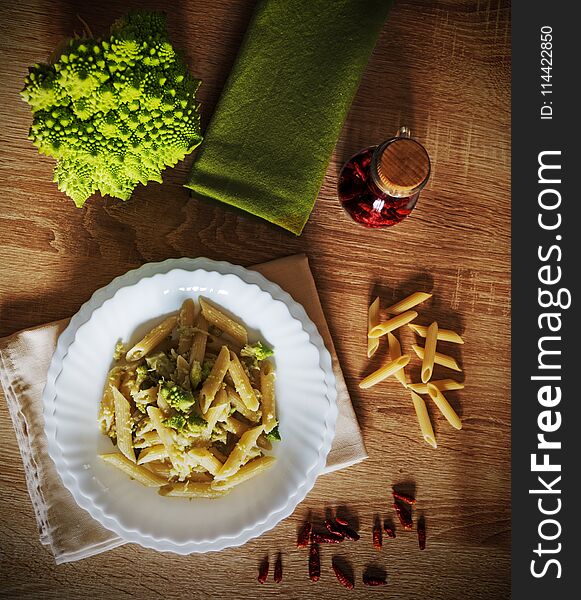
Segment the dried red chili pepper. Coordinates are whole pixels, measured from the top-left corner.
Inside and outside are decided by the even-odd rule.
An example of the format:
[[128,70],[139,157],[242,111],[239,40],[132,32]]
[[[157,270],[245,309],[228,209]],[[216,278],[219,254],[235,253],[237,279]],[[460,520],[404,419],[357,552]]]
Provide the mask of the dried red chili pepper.
[[392,538],[392,539],[396,537],[396,533],[394,529],[386,525],[384,525],[384,532],[388,538]]
[[297,548],[307,548],[309,545],[311,540],[312,524],[307,521],[300,531],[297,538]]
[[393,490],[393,494],[394,500],[398,500],[404,503],[409,505],[413,505],[416,504],[416,499],[409,495],[402,493]]
[[341,543],[344,539],[344,537],[340,535],[336,535],[331,533],[313,532],[311,537],[314,543],[323,544],[334,544]]
[[404,506],[395,502],[393,506],[399,518],[401,524],[404,530],[409,530],[413,529],[413,522],[411,512]]
[[280,552],[277,557],[277,558],[274,569],[274,579],[275,583],[279,583],[282,581],[283,573],[282,556]]
[[259,583],[264,584],[266,581],[268,576],[269,568],[269,561],[267,556],[261,563],[259,568],[258,581]]
[[418,522],[417,530],[418,536],[418,541],[420,550],[424,550],[426,546],[426,535],[425,522],[422,517]]
[[376,524],[373,529],[373,543],[374,547],[376,550],[381,551],[382,547],[382,538],[380,525]]
[[327,519],[324,524],[328,531],[332,534],[340,537],[343,539],[345,538],[345,534],[341,531],[340,526],[335,523],[331,520]]
[[354,582],[341,568],[334,559],[332,562],[332,567],[338,580],[340,584],[348,589],[354,589]]
[[367,574],[363,574],[363,583],[368,586],[382,586],[387,584],[387,582],[386,578],[377,577],[371,576]]
[[309,556],[309,576],[312,582],[316,582],[320,579],[320,555],[318,546],[313,542],[310,547]]
[[347,527],[349,526],[349,522],[345,519],[338,517],[336,517],[335,520],[337,524]]

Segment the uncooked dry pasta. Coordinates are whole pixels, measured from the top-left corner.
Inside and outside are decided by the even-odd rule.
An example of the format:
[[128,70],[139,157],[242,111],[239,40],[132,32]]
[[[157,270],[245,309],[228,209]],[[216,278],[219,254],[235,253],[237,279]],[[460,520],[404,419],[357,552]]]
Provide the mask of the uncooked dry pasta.
[[368,338],[378,338],[403,326],[414,320],[418,315],[418,313],[414,311],[408,311],[380,323],[371,329],[368,334]]
[[[390,332],[387,335],[389,352],[389,356],[392,361],[398,359],[402,355],[401,350],[401,346],[398,339]],[[405,372],[405,368],[396,371],[393,376],[405,387],[407,387],[407,382]]]
[[398,302],[392,305],[385,309],[385,313],[392,315],[398,315],[409,310],[414,307],[428,299],[432,296],[432,294],[423,292],[415,292]]
[[397,359],[386,364],[366,377],[359,383],[359,387],[363,389],[367,389],[389,377],[398,371],[402,369],[410,362],[410,355],[402,355]]
[[368,342],[367,355],[369,359],[374,355],[377,350],[379,346],[379,339],[370,337],[369,338],[369,334],[372,329],[379,324],[380,320],[380,314],[379,316],[380,306],[380,300],[377,296],[373,303],[369,306],[368,313]]
[[428,384],[428,393],[442,414],[446,419],[454,428],[459,430],[462,429],[462,424],[460,419],[440,390],[435,386],[431,384]]
[[[459,334],[452,330],[439,328],[437,337],[438,341],[448,342],[460,344],[464,344],[464,340]],[[420,336],[425,338],[427,334],[428,327],[420,325],[413,323],[409,323],[408,326],[416,333]]]
[[411,395],[423,439],[435,449],[437,446],[436,440],[425,402],[417,393],[411,391]]
[[[437,352],[435,352],[434,361],[435,363],[446,367],[456,371],[461,372],[462,370],[459,366],[456,360],[452,357],[448,355]],[[424,348],[413,343],[412,347],[414,351],[420,359],[424,359]]]
[[424,350],[424,355],[422,359],[421,376],[422,383],[427,383],[431,378],[432,375],[435,357],[437,341],[438,327],[437,322],[433,322],[429,327],[427,333]]

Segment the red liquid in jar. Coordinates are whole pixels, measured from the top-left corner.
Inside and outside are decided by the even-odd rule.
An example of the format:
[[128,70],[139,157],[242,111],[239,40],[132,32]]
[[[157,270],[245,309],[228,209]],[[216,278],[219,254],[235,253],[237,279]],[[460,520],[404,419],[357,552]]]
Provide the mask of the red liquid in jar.
[[355,155],[344,165],[339,178],[338,193],[342,206],[352,219],[366,227],[373,228],[379,228],[391,226],[401,222],[409,215],[415,206],[420,192],[415,192],[412,196],[400,198],[390,196],[379,189],[372,180],[370,169],[375,146],[364,150]]

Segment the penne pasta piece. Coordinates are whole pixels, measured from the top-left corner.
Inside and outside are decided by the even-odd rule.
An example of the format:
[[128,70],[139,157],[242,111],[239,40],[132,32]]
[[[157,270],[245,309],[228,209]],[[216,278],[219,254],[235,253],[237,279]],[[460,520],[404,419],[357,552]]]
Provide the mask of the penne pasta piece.
[[200,394],[200,404],[202,413],[206,413],[219,389],[221,388],[225,375],[229,368],[230,362],[230,352],[226,346],[223,346],[215,362],[209,375],[202,386]]
[[136,438],[133,443],[134,448],[140,448],[138,449],[154,446],[161,443],[159,436],[156,431],[148,431],[137,437]]
[[167,318],[161,323],[155,327],[127,352],[126,356],[126,360],[131,362],[139,360],[148,354],[154,349],[166,338],[171,334],[177,322],[178,317],[174,315]]
[[192,448],[187,451],[187,458],[196,466],[200,465],[210,473],[215,476],[223,467],[223,463],[206,448]]
[[164,478],[166,484],[172,475],[171,470],[172,468],[170,463],[165,460],[163,461],[158,460],[143,464],[143,467],[151,472]]
[[158,434],[162,444],[164,445],[169,459],[173,465],[175,469],[179,471],[181,475],[187,475],[188,472],[184,465],[170,429],[163,425],[163,415],[159,408],[152,406],[147,406],[147,412]]
[[242,436],[251,427],[246,424],[232,416],[229,416],[226,420],[226,429],[233,434],[238,437]]
[[432,377],[434,363],[437,343],[438,327],[437,322],[434,321],[429,327],[427,333],[424,350],[424,355],[422,359],[421,376],[422,383],[427,383]]
[[137,462],[138,465],[144,464],[150,462],[157,460],[163,460],[169,457],[166,449],[164,445],[160,443],[160,444],[143,449],[140,453]]
[[195,497],[202,498],[214,498],[222,496],[225,492],[222,490],[213,488],[210,482],[199,482],[185,481],[187,482],[173,483],[164,486],[159,490],[159,494],[163,496],[176,497],[186,497],[191,498]]
[[[443,329],[438,329],[438,341],[451,342],[453,343],[464,344],[463,338],[453,330]],[[414,323],[407,324],[414,332],[420,336],[425,338],[429,327],[414,324]]]
[[421,292],[415,292],[398,302],[385,309],[385,313],[392,315],[398,315],[407,311],[419,304],[430,298],[433,294]]
[[363,389],[367,389],[389,377],[399,370],[404,368],[410,362],[410,356],[404,354],[397,359],[388,363],[366,377],[360,382],[359,387]]
[[210,407],[202,417],[207,421],[206,437],[210,437],[211,434],[218,421],[223,420],[228,416],[230,408],[230,402],[226,391],[224,388],[220,388],[217,393]]
[[253,477],[271,467],[276,459],[270,456],[261,456],[250,461],[242,467],[234,474],[225,479],[216,480],[215,478],[211,485],[214,490],[227,490]]
[[262,408],[262,422],[265,433],[269,433],[277,424],[275,401],[275,376],[272,363],[268,361],[262,361],[260,368],[260,385]]
[[210,447],[209,450],[213,456],[219,460],[222,464],[227,461],[227,456],[221,452],[221,451],[214,447]]
[[116,467],[140,483],[148,487],[159,487],[164,485],[168,482],[164,478],[143,467],[139,466],[120,453],[113,453],[109,454],[100,454],[99,457],[106,462]]
[[193,329],[195,313],[195,304],[192,298],[188,298],[183,303],[179,313],[177,322],[179,338],[178,345],[178,354],[183,355],[187,353],[191,349],[193,337],[192,329]]
[[440,390],[435,386],[431,384],[428,384],[428,393],[442,414],[446,419],[454,428],[459,430],[462,429],[462,424],[460,419]]
[[236,353],[230,352],[230,360],[228,368],[228,372],[232,378],[236,391],[248,409],[255,412],[259,407],[259,403],[254,390],[251,385],[248,376],[241,363]]
[[262,449],[268,451],[272,450],[272,445],[271,441],[267,439],[263,432],[257,439],[257,446]]
[[115,414],[115,423],[117,438],[117,447],[124,456],[135,464],[136,459],[133,444],[131,426],[131,408],[128,401],[117,388],[111,387],[114,400]]
[[202,311],[208,323],[213,325],[225,333],[242,346],[248,344],[248,337],[246,328],[238,322],[221,311],[204,298],[200,297],[199,299]]
[[[456,371],[461,372],[462,370],[459,366],[456,360],[452,357],[448,355],[437,352],[435,352],[434,361],[435,363],[446,367]],[[413,343],[412,347],[414,351],[419,358],[423,360],[424,356],[424,348]]]
[[422,434],[424,440],[434,448],[437,448],[437,445],[432,425],[425,402],[419,395],[412,391],[411,395],[414,406]]
[[197,330],[192,339],[192,345],[190,351],[190,365],[193,365],[195,360],[200,365],[202,365],[205,355],[208,336],[207,331],[207,322],[203,314],[201,312],[197,321]]
[[171,412],[171,408],[167,401],[164,397],[161,392],[161,386],[159,386],[157,392],[157,404],[159,408],[165,416],[169,415]]
[[369,336],[370,331],[379,324],[380,320],[379,309],[380,311],[380,298],[376,297],[372,304],[369,306],[368,313],[368,340],[367,357],[370,358],[375,354],[379,346],[379,339],[370,337]]
[[218,473],[215,474],[215,480],[222,480],[229,477],[238,471],[247,458],[248,454],[252,451],[256,444],[258,438],[263,431],[263,426],[259,425],[246,431],[241,437]]
[[[389,331],[387,334],[389,353],[390,359],[393,361],[398,359],[402,355],[401,350],[401,346],[397,338]],[[394,377],[405,387],[407,387],[407,381],[404,367],[394,373]]]
[[243,416],[249,420],[255,423],[259,421],[261,416],[259,411],[252,411],[248,409],[238,394],[231,385],[227,385],[226,390],[228,394],[228,397],[233,408]]
[[[452,379],[445,379],[441,380],[433,380],[429,382],[436,386],[440,391],[459,390],[464,389],[464,384],[456,381]],[[408,388],[419,394],[428,394],[427,384],[421,383],[412,383],[408,384]]]
[[99,425],[102,432],[107,436],[110,432],[115,420],[115,408],[112,387],[118,388],[120,384],[121,378],[124,371],[123,367],[114,367],[109,371],[100,406],[99,415]]
[[407,311],[378,324],[369,331],[368,337],[373,338],[378,338],[403,326],[414,320],[418,315],[418,313],[414,311]]

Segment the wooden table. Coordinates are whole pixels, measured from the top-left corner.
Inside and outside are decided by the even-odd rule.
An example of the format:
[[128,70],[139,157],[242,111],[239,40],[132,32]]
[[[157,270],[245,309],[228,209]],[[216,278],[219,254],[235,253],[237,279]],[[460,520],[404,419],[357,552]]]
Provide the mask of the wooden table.
[[[377,46],[339,140],[316,206],[301,238],[220,205],[190,200],[182,185],[192,158],[164,176],[165,182],[138,189],[130,202],[93,200],[81,211],[51,184],[53,161],[39,155],[26,138],[30,120],[29,108],[17,97],[28,65],[45,58],[61,38],[82,29],[75,15],[80,14],[98,35],[130,5],[162,6],[158,1],[104,2],[22,0],[1,5],[1,68],[0,335],[70,315],[96,290],[118,275],[147,262],[182,256],[205,256],[246,265],[302,251],[308,254],[369,452],[367,462],[321,478],[294,515],[268,533],[242,547],[211,555],[179,557],[128,545],[90,559],[57,567],[40,542],[25,485],[22,465],[5,402],[0,402],[2,455],[0,501],[0,595],[24,598],[123,598],[127,597],[242,598],[282,595],[291,598],[367,597],[372,592],[361,585],[361,572],[368,563],[386,568],[390,586],[372,593],[402,599],[500,599],[509,597],[510,543],[510,261],[510,140],[510,17],[508,0],[402,0],[397,2]],[[449,396],[463,415],[464,431],[456,432],[436,415],[437,452],[421,442],[410,398],[395,381],[364,392],[356,384],[369,369],[364,331],[367,305],[376,288],[386,304],[417,288],[433,290],[435,301],[422,315],[461,330],[467,344],[456,349],[466,374],[467,389]],[[430,152],[435,170],[412,218],[398,227],[382,232],[366,231],[349,222],[338,205],[335,189],[340,164],[356,150],[387,138],[402,124],[408,124]],[[252,0],[176,1],[169,15],[170,34],[204,84],[200,91],[205,125],[219,96],[252,11]],[[295,531],[310,510],[316,519],[338,506],[345,506],[360,519],[362,541],[337,549],[354,567],[359,582],[354,594],[340,588],[329,567],[333,550],[324,548],[322,581],[314,585],[308,580],[305,554],[294,549]],[[415,533],[401,533],[378,554],[370,544],[374,517],[394,517],[389,498],[393,483],[413,482],[428,529],[428,549],[420,553]],[[261,587],[256,582],[257,564],[265,553],[284,552],[285,582]]]

